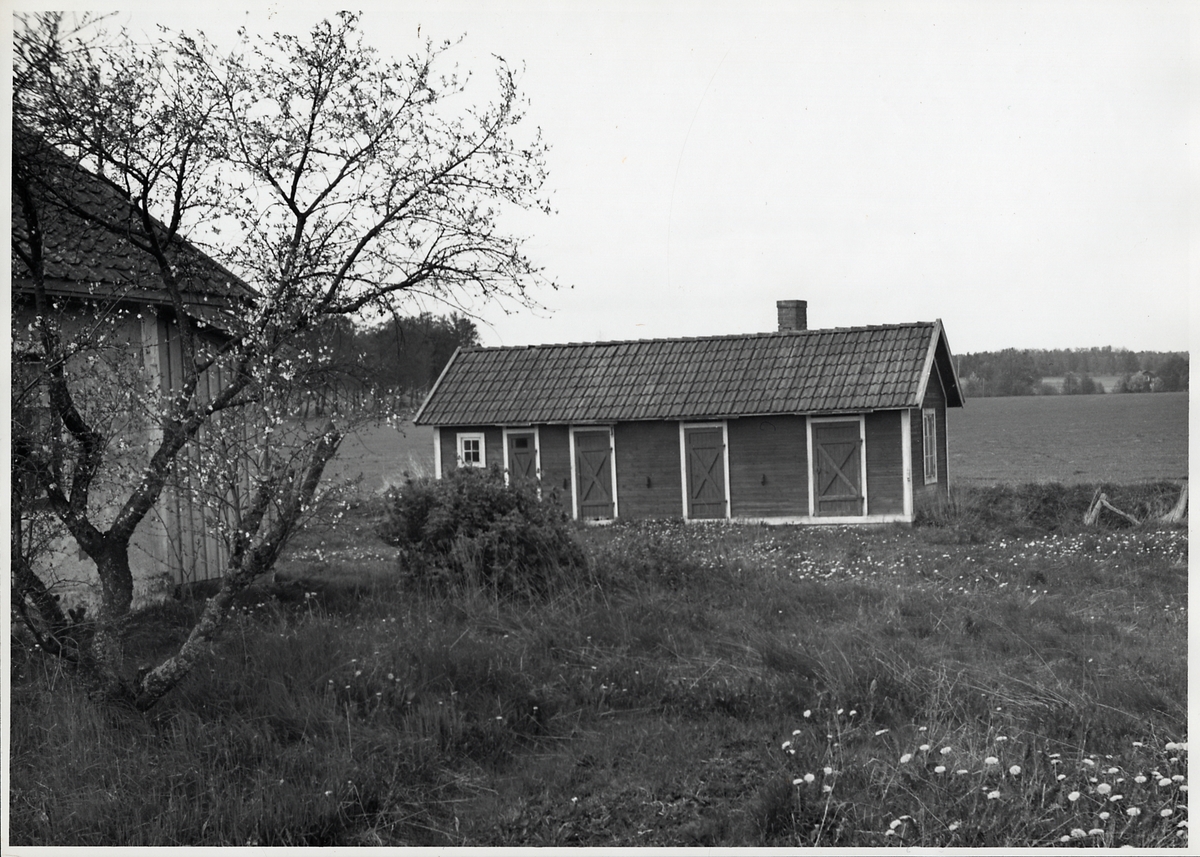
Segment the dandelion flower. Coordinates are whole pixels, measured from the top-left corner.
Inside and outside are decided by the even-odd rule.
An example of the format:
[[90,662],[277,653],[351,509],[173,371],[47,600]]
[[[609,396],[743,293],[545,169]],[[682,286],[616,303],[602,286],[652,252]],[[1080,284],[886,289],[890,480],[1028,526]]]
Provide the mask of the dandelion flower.
[[884,728],[875,731],[875,736],[879,736],[885,734],[891,730]]
[[918,749],[922,752],[928,752],[931,748],[929,744],[922,744]]
[[812,784],[815,780],[815,775],[811,773],[806,773],[803,779],[806,784]]
[[833,774],[833,768],[828,766],[823,768],[823,772],[825,776],[829,776]]
[[1119,768],[1115,767],[1111,767],[1105,772],[1108,774],[1115,774],[1119,773]]
[[1068,843],[1072,841],[1070,835],[1065,834],[1060,837],[1059,841],[1063,843]]
[[995,738],[996,743],[1002,743],[1007,741],[1009,739],[1005,736],[1001,735]]
[[1009,770],[1010,775],[1015,777],[1021,774],[1021,768],[1017,765],[1012,765]]
[[970,772],[966,769],[959,769],[955,771],[956,775],[965,775],[969,773]]
[[1085,758],[1081,760],[1083,764],[1089,767],[1094,767],[1096,763],[1093,759]]
[[911,753],[904,753],[900,758],[900,763],[903,764],[910,762],[913,757]]
[[803,717],[806,718],[810,718],[811,716],[811,710],[805,710],[803,713]]
[[890,829],[886,831],[885,832],[885,836],[894,836],[896,835],[895,830],[891,829]]
[[844,709],[843,708],[839,708],[836,713],[838,714],[836,715],[840,715],[844,713]]
[[1135,783],[1142,784],[1146,782],[1147,778],[1143,775],[1139,775],[1134,778]]
[[1169,807],[1162,809],[1159,813],[1161,817],[1165,818],[1171,816],[1173,813],[1173,809]]
[[1135,741],[1131,743],[1133,747],[1137,747],[1139,748],[1144,746],[1143,742],[1137,741]]
[[1087,835],[1085,831],[1079,828],[1075,828],[1070,831],[1070,838],[1075,839],[1079,839],[1083,838]]
[[795,778],[792,782],[793,786],[795,786],[799,785],[803,783],[803,778]]
[[997,765],[999,762],[998,758],[994,756],[989,756],[984,759],[985,765]]
[[1070,802],[1075,802],[1081,797],[1080,792],[1076,791],[1071,791],[1067,797]]
[[1088,835],[1094,837],[1098,836],[1102,836],[1104,833],[1103,829],[1099,828],[1093,828],[1088,831]]
[[950,746],[946,746],[940,749],[940,753],[943,755],[948,755],[952,752],[952,748]]
[[998,799],[1000,796],[999,790],[993,790],[987,794],[987,799],[990,800]]
[[902,824],[902,820],[897,818],[891,821],[889,825],[890,829],[894,830]]
[[1060,782],[1066,779],[1066,775],[1064,774],[1058,774],[1056,778]]
[[1106,795],[1111,792],[1111,785],[1104,783],[1100,783],[1096,788],[1096,790],[1099,794]]
[[922,726],[918,728],[919,732],[923,733],[927,731],[927,727],[926,726]]
[[851,709],[849,713],[849,716],[854,717],[857,713],[856,709]]
[[802,730],[798,729],[794,730],[793,729],[792,736],[794,737],[800,735]]
[[1110,802],[1115,802],[1119,801],[1123,799],[1123,794],[1113,794],[1109,799]]
[[945,766],[939,765],[934,768],[934,772],[938,774],[943,774],[946,770]]
[[828,784],[822,785],[822,792],[829,795],[833,790],[833,786]]
[[1141,809],[1137,807],[1130,807],[1126,810],[1126,814],[1131,817],[1138,817],[1141,813]]
[[1165,787],[1171,785],[1171,779],[1164,777],[1157,782],[1160,787]]
[[1186,777],[1180,774],[1176,774],[1171,777],[1171,781],[1178,783],[1185,781]]
[[786,750],[792,746],[792,741],[789,740],[782,743],[781,749]]
[[957,830],[961,826],[959,821],[953,821],[948,826],[948,830],[953,831]]
[[1110,817],[1110,813],[1106,811],[1103,811],[1098,814],[1098,817],[1102,820],[1107,821]]

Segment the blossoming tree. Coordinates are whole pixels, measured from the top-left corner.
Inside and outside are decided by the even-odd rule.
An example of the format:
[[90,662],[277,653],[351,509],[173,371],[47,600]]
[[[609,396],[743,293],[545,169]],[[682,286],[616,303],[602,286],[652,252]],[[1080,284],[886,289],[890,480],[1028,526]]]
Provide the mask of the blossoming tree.
[[[271,567],[297,524],[319,499],[322,470],[336,452],[347,426],[333,418],[312,429],[282,411],[325,356],[313,333],[333,319],[395,313],[416,294],[450,301],[472,294],[530,304],[530,288],[547,283],[502,221],[506,209],[550,210],[543,195],[546,149],[537,131],[526,128],[515,73],[497,58],[494,85],[480,95],[470,77],[449,66],[454,45],[429,43],[407,60],[387,60],[362,43],[358,17],[347,13],[317,24],[306,37],[241,35],[237,49],[224,53],[200,36],[164,33],[154,45],[100,31],[92,20],[69,32],[60,14],[17,16],[14,68],[13,261],[29,284],[33,321],[14,336],[14,365],[37,367],[32,382],[14,385],[14,414],[28,413],[19,396],[44,389],[43,435],[14,446],[13,607],[48,646],[78,661],[106,692],[148,709],[186,675],[218,631],[236,594]],[[105,337],[103,324],[68,326],[63,301],[47,285],[47,221],[72,216],[126,240],[139,253],[178,329],[181,369],[165,392],[112,355],[129,352]],[[158,665],[132,673],[122,650],[121,631],[132,604],[130,539],[161,502],[166,485],[183,483],[204,506],[225,547],[221,586],[178,651]],[[31,522],[48,519],[65,530],[95,566],[102,590],[93,632],[73,640],[31,557]],[[238,275],[221,301],[199,308],[188,267],[202,248]],[[82,164],[120,190],[121,205],[96,205],[72,196],[63,176]],[[150,445],[128,443],[134,419],[152,426]],[[126,305],[83,296],[97,319]],[[37,495],[39,516],[27,499]]]

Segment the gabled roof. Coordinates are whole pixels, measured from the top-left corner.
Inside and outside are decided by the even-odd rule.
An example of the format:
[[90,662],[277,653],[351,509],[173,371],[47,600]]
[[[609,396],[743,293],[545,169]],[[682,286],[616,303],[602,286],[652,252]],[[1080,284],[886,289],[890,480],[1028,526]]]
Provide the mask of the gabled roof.
[[950,406],[962,406],[962,395],[941,321],[840,329],[789,331],[751,335],[494,348],[463,348],[455,353],[414,420],[419,424],[463,426],[696,419],[785,414],[808,414],[920,407],[928,383],[940,376]]
[[[172,303],[153,258],[130,242],[140,232],[135,210],[120,186],[88,170],[29,133],[14,128],[13,144],[35,173],[31,184],[44,237],[44,269],[46,289],[51,295],[124,300],[168,306]],[[167,252],[178,273],[190,314],[214,317],[222,309],[236,309],[255,296],[255,291],[219,263],[185,240],[176,239]],[[28,227],[15,188],[11,198],[13,242],[28,248]],[[13,291],[30,291],[30,272],[13,249]],[[88,217],[88,213],[102,219],[115,228],[108,229]],[[155,226],[165,237],[166,229],[156,221]]]

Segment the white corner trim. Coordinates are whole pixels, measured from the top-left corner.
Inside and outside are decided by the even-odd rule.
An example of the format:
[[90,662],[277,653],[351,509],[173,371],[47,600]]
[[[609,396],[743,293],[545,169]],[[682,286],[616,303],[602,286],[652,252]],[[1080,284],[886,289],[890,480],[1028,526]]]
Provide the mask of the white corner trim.
[[911,520],[913,512],[914,499],[913,494],[914,489],[913,482],[912,459],[911,410],[906,408],[900,411],[901,417],[902,465],[903,475],[903,511],[905,516]]
[[434,426],[434,456],[435,478],[439,479],[443,479],[442,443],[440,427]]

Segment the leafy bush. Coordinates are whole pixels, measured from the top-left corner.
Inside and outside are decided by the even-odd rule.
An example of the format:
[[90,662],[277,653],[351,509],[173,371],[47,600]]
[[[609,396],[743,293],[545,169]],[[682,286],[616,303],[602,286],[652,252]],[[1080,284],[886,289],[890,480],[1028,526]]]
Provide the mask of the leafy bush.
[[460,467],[440,480],[424,478],[409,481],[389,493],[387,513],[378,531],[383,541],[400,549],[400,563],[417,581],[440,588],[459,586],[475,589],[488,589],[505,596],[545,595],[565,576],[574,580],[573,572],[586,568],[586,559],[570,528],[570,519],[554,491],[542,497],[534,483],[506,484],[498,467],[487,471]]

